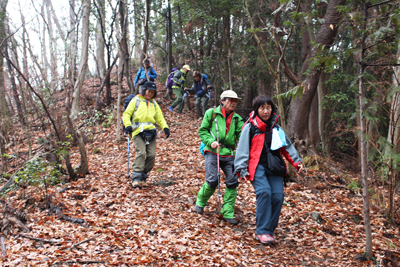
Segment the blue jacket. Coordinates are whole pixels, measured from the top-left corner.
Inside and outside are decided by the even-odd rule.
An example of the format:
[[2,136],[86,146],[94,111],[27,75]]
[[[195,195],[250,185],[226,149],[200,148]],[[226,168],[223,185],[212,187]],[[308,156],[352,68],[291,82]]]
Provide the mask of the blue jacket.
[[[141,79],[147,79],[146,74],[144,70],[144,69],[143,65],[138,71],[134,82],[134,86],[136,86],[137,82]],[[150,67],[148,71],[148,74],[150,81],[154,81],[156,79],[157,75],[156,71],[151,67]]]

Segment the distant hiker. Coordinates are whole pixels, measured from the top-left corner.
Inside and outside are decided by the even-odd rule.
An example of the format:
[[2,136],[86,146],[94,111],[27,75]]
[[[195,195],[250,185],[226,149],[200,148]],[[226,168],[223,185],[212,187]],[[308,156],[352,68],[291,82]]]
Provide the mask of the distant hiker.
[[207,110],[198,132],[201,140],[205,145],[204,153],[205,155],[205,163],[206,181],[202,186],[197,195],[195,210],[198,214],[202,214],[205,207],[209,199],[215,191],[218,185],[218,162],[217,147],[220,146],[220,165],[226,177],[226,186],[222,208],[220,212],[223,216],[224,220],[232,224],[236,224],[239,222],[234,219],[234,206],[237,195],[238,178],[234,171],[234,164],[236,140],[239,140],[243,123],[242,118],[238,114],[234,112],[239,99],[236,93],[230,89],[221,93],[221,105],[216,108],[212,108]]
[[126,131],[133,139],[136,151],[136,157],[133,166],[132,185],[134,188],[144,186],[149,173],[154,166],[156,153],[156,128],[154,124],[156,122],[163,130],[167,138],[170,136],[170,131],[162,112],[157,102],[154,100],[157,94],[155,82],[147,81],[143,87],[143,92],[132,99],[123,114],[123,124],[125,125]]
[[165,84],[166,85],[167,93],[165,97],[171,99],[169,100],[173,100],[172,94],[173,92],[172,86],[174,85],[173,81],[173,77],[176,71],[179,71],[179,68],[172,68],[171,72],[170,73],[167,77]]
[[286,165],[282,158],[282,154],[300,173],[303,170],[302,161],[298,153],[281,127],[277,124],[278,116],[274,113],[275,109],[273,101],[269,97],[262,95],[253,100],[253,109],[248,121],[244,126],[239,140],[235,162],[235,171],[241,179],[246,179],[250,180],[255,190],[256,198],[256,227],[255,239],[264,244],[274,244],[278,242],[273,235],[278,223],[284,198],[284,178],[287,174]]
[[172,80],[173,82],[172,88],[174,93],[176,97],[176,100],[169,106],[169,110],[172,112],[175,107],[179,105],[178,112],[180,115],[182,112],[184,103],[182,98],[184,93],[184,85],[186,81],[186,77],[189,71],[191,70],[189,65],[184,65],[180,71],[175,72]]
[[[157,78],[157,74],[153,67],[150,66],[150,62],[147,58],[144,62],[144,66],[141,67],[138,71],[134,82],[134,86],[137,93],[141,94],[142,93],[143,85],[148,81],[153,81]],[[147,76],[146,76],[146,71],[147,71],[148,78]]]
[[[212,86],[206,75],[201,73],[198,71],[194,71],[193,75],[194,81],[194,82],[191,88],[189,88],[185,89],[191,93],[191,94],[195,94],[195,103],[197,114],[198,115],[200,119],[202,119],[207,109],[207,103],[208,105],[209,96],[211,99],[212,91]],[[203,110],[202,112],[201,107],[202,105]]]

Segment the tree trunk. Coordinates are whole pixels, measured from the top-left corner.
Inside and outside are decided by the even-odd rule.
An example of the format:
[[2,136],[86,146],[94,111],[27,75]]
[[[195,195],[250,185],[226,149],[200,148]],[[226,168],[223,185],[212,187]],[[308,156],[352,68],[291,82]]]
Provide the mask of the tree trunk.
[[169,74],[172,70],[172,24],[171,9],[170,0],[168,0],[168,4],[167,23],[167,33],[168,35],[167,40],[168,58],[167,73]]
[[[7,133],[11,126],[11,119],[9,113],[8,106],[5,97],[4,69],[4,58],[0,53],[0,123],[1,121],[0,128],[0,155],[6,154],[5,147],[5,138]],[[6,23],[6,8],[8,0],[0,0],[0,40],[4,40],[6,36],[5,21]],[[0,156],[1,160],[1,164],[0,173],[7,173],[7,158],[3,156]],[[0,49],[3,53],[4,50],[5,52],[6,42],[1,42]]]
[[180,67],[185,64],[185,57],[184,42],[184,38],[182,28],[183,28],[181,16],[181,9],[179,4],[178,2],[177,9],[178,17],[178,21],[180,37],[180,58],[178,61],[179,67]]
[[96,30],[96,55],[98,67],[100,74],[99,80],[103,80],[106,74],[107,70],[106,71],[105,55],[104,50],[105,52],[105,45],[103,35],[104,37],[103,29],[105,29],[105,0],[94,0],[97,1],[98,8],[101,10],[100,11],[98,15],[100,16],[98,20],[97,19]]
[[[10,77],[11,87],[13,94],[13,96],[17,110],[19,122],[20,122],[21,126],[25,127],[26,125],[22,109],[21,101],[20,101],[15,80],[15,77],[14,70],[11,65],[9,61],[7,61],[7,68],[9,72]],[[6,46],[4,50],[6,56],[9,57],[9,55],[8,51],[11,51],[11,42],[6,42],[7,48]]]
[[[361,132],[360,137],[361,149],[360,153],[361,163],[361,174],[363,185],[363,198],[364,208],[363,212],[364,216],[364,225],[366,236],[366,248],[365,250],[368,258],[372,258],[372,237],[370,221],[370,214],[368,182],[367,161],[367,155],[365,135],[367,134],[365,123],[364,111],[365,107],[364,98],[364,83],[363,78],[365,67],[364,63],[360,63],[360,67],[359,92],[359,104],[360,124]],[[364,8],[364,14],[363,33],[361,41],[361,49],[360,62],[364,61],[365,48],[366,30],[366,26],[368,14],[368,10],[367,5],[364,0],[363,0]]]
[[51,80],[50,85],[50,87],[52,92],[53,92],[57,89],[58,85],[58,77],[57,64],[58,63],[57,56],[57,46],[55,37],[53,35],[53,26],[52,19],[50,11],[50,7],[48,3],[48,0],[46,0],[46,7],[47,19],[49,38],[50,61]]
[[141,56],[141,60],[140,65],[140,67],[144,59],[148,57],[148,50],[149,32],[149,26],[150,8],[150,0],[145,0],[145,11],[144,28],[145,38],[143,46],[143,51],[144,55]]
[[69,77],[70,87],[74,86],[75,82],[75,78],[76,72],[75,74],[76,58],[76,25],[75,4],[75,0],[69,0],[70,2],[70,27],[69,40],[70,44],[69,61]]
[[123,60],[124,66],[124,70],[130,94],[134,92],[133,80],[132,82],[130,63],[130,57],[129,50],[127,42],[128,26],[128,5],[127,5],[122,1],[120,1],[119,10],[120,15],[121,37],[120,41],[122,52],[120,49],[121,55],[120,60]]
[[90,0],[84,0],[82,6],[83,13],[82,18],[82,49],[80,61],[81,62],[79,67],[78,78],[77,82],[75,83],[72,101],[71,116],[70,114],[72,120],[76,120],[79,115],[79,106],[80,94],[83,84],[88,67],[88,60],[89,30],[89,26],[90,4],[91,4]]
[[[26,35],[25,19],[21,13],[21,19],[23,26],[23,72],[25,77],[28,77],[28,67],[27,58],[28,60],[27,53],[27,47],[26,43],[28,42],[27,33]],[[27,90],[27,83],[20,77],[19,81],[21,90],[21,95],[24,113],[25,122],[26,121],[28,120],[27,103],[28,102],[25,97]],[[29,126],[28,126],[26,127],[25,128],[25,132],[27,136],[29,149],[29,158],[33,157],[32,156],[32,148],[30,132]],[[17,52],[15,52],[16,57],[17,56]]]
[[330,0],[329,2],[327,11],[323,20],[330,23],[323,23],[317,33],[315,40],[316,43],[322,45],[313,48],[308,55],[302,67],[301,74],[305,73],[308,70],[311,74],[308,76],[302,75],[301,79],[305,91],[302,97],[291,102],[290,109],[290,116],[288,124],[288,133],[289,137],[296,137],[300,139],[304,139],[309,135],[308,128],[311,104],[317,89],[320,75],[320,66],[316,66],[310,69],[310,59],[331,46],[337,34],[337,25],[341,18],[341,13],[337,11],[336,7],[345,3],[345,0]]
[[318,87],[318,123],[319,135],[321,140],[322,148],[326,155],[330,155],[330,151],[329,140],[327,135],[328,131],[327,126],[327,110],[323,103],[325,99],[325,96],[329,87],[325,84],[327,76],[326,72],[321,72]]
[[134,33],[135,51],[135,58],[138,60],[140,60],[142,54],[140,50],[140,37],[141,27],[140,20],[136,18],[140,18],[139,12],[141,12],[141,9],[139,8],[138,1],[133,1],[135,18],[134,21],[135,35]]
[[[48,74],[47,70],[49,70],[49,65],[47,57],[47,53],[46,34],[46,24],[45,20],[43,24],[42,35],[41,45],[42,51],[42,61],[44,66],[42,76],[43,74],[43,78],[46,88],[48,85]],[[44,21],[45,15],[45,0],[43,0],[41,15]]]
[[223,39],[223,40],[225,44],[225,48],[227,51],[227,59],[228,71],[228,75],[229,89],[232,90],[233,90],[232,81],[232,64],[231,60],[232,56],[231,47],[231,34],[230,36],[231,26],[230,28],[231,23],[230,18],[231,18],[230,14],[228,14],[223,16],[224,38]]

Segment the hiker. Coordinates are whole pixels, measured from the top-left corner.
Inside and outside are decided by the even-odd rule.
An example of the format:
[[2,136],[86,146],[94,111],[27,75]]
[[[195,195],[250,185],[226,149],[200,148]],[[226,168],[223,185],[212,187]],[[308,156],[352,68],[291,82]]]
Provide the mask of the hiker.
[[274,236],[274,231],[277,227],[284,198],[284,178],[287,174],[286,164],[282,158],[282,154],[300,173],[303,170],[302,161],[298,153],[283,130],[277,123],[278,117],[275,113],[275,107],[271,98],[261,95],[254,99],[253,104],[253,110],[250,114],[248,120],[245,124],[237,147],[237,153],[234,163],[235,167],[235,171],[241,179],[246,179],[250,180],[255,190],[256,198],[256,228],[255,239],[264,244],[276,244],[277,240]]
[[[132,137],[136,151],[136,157],[132,166],[133,170],[132,181],[132,185],[134,188],[144,186],[146,186],[146,180],[155,163],[156,136],[157,132],[154,123],[156,122],[164,132],[167,139],[170,135],[170,131],[162,112],[158,104],[155,100],[157,94],[155,82],[147,81],[143,87],[143,92],[131,100],[126,110],[124,111],[122,119],[127,133]],[[137,101],[141,102],[137,105]]]
[[[190,93],[195,95],[195,103],[197,114],[200,119],[202,119],[207,109],[208,100],[212,97],[212,86],[206,75],[201,73],[198,71],[194,71],[193,75],[194,81],[194,82],[191,88],[187,88],[186,90]],[[201,107],[202,105],[203,110],[202,112]]]
[[[226,187],[224,195],[223,204],[220,214],[223,215],[224,220],[234,225],[239,223],[234,217],[234,206],[237,194],[238,178],[234,171],[234,164],[236,140],[240,138],[243,121],[239,114],[234,112],[239,99],[236,93],[230,89],[221,93],[221,105],[216,108],[212,108],[207,110],[198,132],[201,140],[205,145],[204,151],[205,159],[206,182],[202,186],[197,195],[195,210],[198,214],[202,214],[205,207],[209,199],[215,191],[220,181],[219,180],[218,157],[220,161],[219,164],[226,176]],[[220,147],[220,154],[217,156],[217,147]]]
[[[134,82],[135,92],[141,94],[143,89],[143,85],[144,85],[146,81],[153,81],[156,79],[157,75],[157,74],[153,67],[150,66],[150,62],[147,58],[144,62],[144,66],[141,67],[138,71]],[[145,68],[147,70],[147,74],[148,76],[147,78]]]
[[176,100],[168,107],[171,112],[172,112],[175,107],[179,105],[178,109],[178,113],[181,114],[183,109],[183,104],[184,104],[183,100],[184,88],[183,88],[185,83],[187,74],[191,71],[190,66],[188,65],[184,65],[180,71],[176,71],[172,79],[173,83],[172,88],[175,95],[176,96]]
[[166,84],[167,93],[165,97],[171,100],[173,100],[173,96],[172,95],[173,91],[172,87],[174,83],[173,82],[173,77],[176,71],[179,71],[179,68],[172,68],[172,69],[170,73],[167,77]]

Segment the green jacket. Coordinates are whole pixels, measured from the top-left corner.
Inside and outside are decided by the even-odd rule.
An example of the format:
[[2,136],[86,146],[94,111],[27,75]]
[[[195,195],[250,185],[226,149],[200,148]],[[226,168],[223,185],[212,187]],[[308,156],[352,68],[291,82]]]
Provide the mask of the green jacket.
[[[241,134],[241,130],[244,123],[240,115],[234,112],[230,115],[231,117],[231,122],[230,127],[228,132],[226,134],[226,120],[221,110],[221,106],[218,106],[215,110],[215,117],[217,121],[219,136],[219,141],[222,146],[220,150],[220,156],[232,156],[232,151],[235,156],[236,143],[239,139]],[[198,132],[201,140],[205,145],[204,151],[209,151],[216,154],[218,149],[211,149],[211,143],[217,140],[217,134],[215,121],[212,121],[213,112],[213,108],[209,108],[205,113],[204,118]],[[235,120],[237,120],[237,124],[235,124]]]

